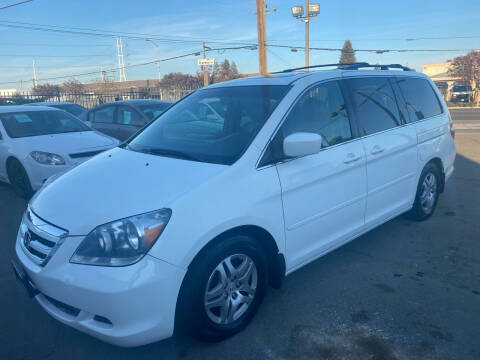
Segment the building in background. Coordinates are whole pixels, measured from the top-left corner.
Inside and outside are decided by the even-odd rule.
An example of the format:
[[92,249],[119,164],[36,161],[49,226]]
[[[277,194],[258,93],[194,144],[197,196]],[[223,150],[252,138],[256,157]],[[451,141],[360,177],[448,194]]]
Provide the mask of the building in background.
[[446,100],[450,98],[450,90],[453,86],[460,79],[452,77],[449,73],[449,69],[452,61],[445,61],[447,62],[432,63],[428,64],[424,64],[422,71],[432,79],[435,83]]

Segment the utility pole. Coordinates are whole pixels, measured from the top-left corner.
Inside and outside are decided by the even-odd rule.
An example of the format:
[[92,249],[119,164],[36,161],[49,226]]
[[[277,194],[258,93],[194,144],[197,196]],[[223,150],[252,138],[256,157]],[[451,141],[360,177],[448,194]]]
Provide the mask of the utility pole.
[[152,40],[150,39],[146,39],[146,41],[150,42],[156,47],[157,51],[157,66],[158,78],[159,82],[161,81],[160,64],[160,48],[158,44]]
[[[208,68],[205,64],[203,67],[204,85],[204,86],[208,86],[209,84],[209,75]],[[203,59],[206,59],[206,49],[205,42],[202,42],[203,54]]]
[[122,37],[118,37],[116,38],[117,46],[118,66],[119,70],[119,81],[122,82],[126,81],[126,75],[125,70],[124,57],[123,46]]
[[257,13],[257,22],[258,44],[259,67],[259,71],[262,76],[266,76],[268,72],[267,65],[266,42],[266,13],[265,0],[256,0]]
[[306,0],[305,3],[306,14],[305,23],[305,63],[306,71],[308,71],[309,63],[309,27],[310,13],[310,9],[309,0]]
[[33,75],[33,87],[36,88],[38,84],[37,77],[36,66],[34,58],[33,60],[32,58]]

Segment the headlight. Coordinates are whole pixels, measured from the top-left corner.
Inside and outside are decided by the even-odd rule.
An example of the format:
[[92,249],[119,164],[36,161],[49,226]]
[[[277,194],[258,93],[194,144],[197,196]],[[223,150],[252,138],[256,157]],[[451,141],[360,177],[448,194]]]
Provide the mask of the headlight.
[[171,215],[171,209],[162,209],[156,211],[123,219],[102,225],[96,228],[83,240],[70,260],[73,263],[88,265],[111,266],[121,266],[130,265],[140,260],[150,249],[163,231],[169,220]]
[[53,165],[64,165],[65,163],[64,159],[59,155],[51,153],[44,152],[38,151],[34,151],[30,153],[30,155],[34,160],[42,164]]

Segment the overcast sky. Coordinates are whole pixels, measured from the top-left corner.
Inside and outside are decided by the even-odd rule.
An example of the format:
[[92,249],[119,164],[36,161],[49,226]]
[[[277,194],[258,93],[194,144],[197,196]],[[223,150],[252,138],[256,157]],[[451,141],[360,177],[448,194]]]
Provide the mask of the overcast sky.
[[[108,70],[117,66],[115,38],[39,31],[1,26],[7,21],[147,34],[179,41],[157,41],[160,49],[156,49],[153,44],[141,39],[125,38],[125,64],[128,65],[200,51],[202,39],[212,48],[235,46],[256,42],[255,0],[166,1],[87,0],[76,1],[54,0],[33,0],[35,1],[0,11],[0,89],[19,88],[21,83],[7,83],[24,79],[23,88],[32,87],[32,59],[36,59],[38,79],[92,72],[96,74],[74,77],[83,82],[99,80],[101,69]],[[345,39],[351,39],[354,49],[463,49],[480,48],[480,31],[478,27],[480,0],[422,0],[384,1],[323,0],[321,4],[321,15],[311,21],[311,47],[340,48]],[[269,44],[303,46],[304,24],[292,18],[289,7],[298,3],[294,0],[267,0],[267,6],[278,10],[267,15],[267,39]],[[422,64],[443,61],[465,53],[465,51],[450,52],[390,53],[380,54],[357,52],[357,60],[375,63],[400,63],[421,70]],[[250,50],[229,50],[224,52],[211,52],[208,56],[221,61],[226,58],[235,61],[241,73],[255,73],[258,67],[257,52]],[[268,57],[269,71],[304,65],[304,53],[279,48],[269,48]],[[193,73],[198,70],[196,56],[164,62],[160,65],[162,74],[175,71]],[[129,80],[157,77],[156,64],[125,69]],[[339,52],[311,51],[311,64],[338,62]],[[0,7],[17,1],[0,0]],[[58,79],[47,82],[62,82],[67,79]],[[430,38],[412,41],[406,39]]]

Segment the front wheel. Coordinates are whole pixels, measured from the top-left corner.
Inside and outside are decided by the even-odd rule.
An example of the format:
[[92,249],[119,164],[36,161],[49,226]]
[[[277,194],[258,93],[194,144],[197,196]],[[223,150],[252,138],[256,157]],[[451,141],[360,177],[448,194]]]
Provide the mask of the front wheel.
[[235,236],[224,240],[211,247],[206,247],[189,268],[180,296],[177,314],[180,328],[199,338],[208,341],[219,341],[235,334],[242,330],[254,316],[262,301],[267,281],[267,269],[265,256],[255,241],[247,236]]
[[422,171],[418,185],[414,205],[408,214],[411,219],[418,221],[422,221],[427,219],[433,215],[437,205],[439,194],[441,174],[437,166],[429,162]]

